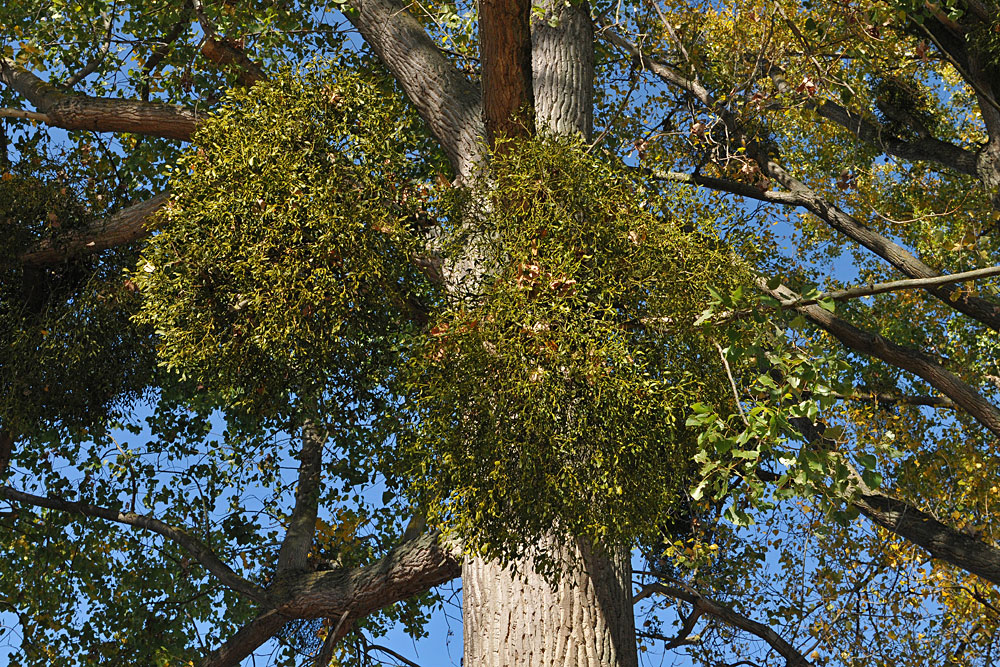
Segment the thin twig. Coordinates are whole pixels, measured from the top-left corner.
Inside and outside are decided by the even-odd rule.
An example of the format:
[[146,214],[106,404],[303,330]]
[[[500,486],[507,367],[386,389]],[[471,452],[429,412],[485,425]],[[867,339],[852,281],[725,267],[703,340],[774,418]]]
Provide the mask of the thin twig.
[[907,279],[856,287],[824,293],[815,297],[783,301],[780,304],[782,308],[796,307],[815,304],[825,300],[842,301],[902,290],[917,288],[933,287],[1000,275],[1000,265],[958,273],[942,275],[929,278]]
[[719,353],[732,389],[737,408],[745,425],[749,426],[748,420],[740,402],[739,393],[731,371],[731,369],[726,358],[725,353],[719,344],[713,340],[713,343]]

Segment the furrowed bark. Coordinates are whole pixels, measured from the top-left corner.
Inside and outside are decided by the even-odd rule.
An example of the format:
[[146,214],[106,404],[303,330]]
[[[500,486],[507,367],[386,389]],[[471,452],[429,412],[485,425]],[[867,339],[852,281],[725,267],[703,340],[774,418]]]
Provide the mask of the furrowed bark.
[[66,93],[45,82],[10,59],[0,57],[0,81],[24,97],[41,113],[45,115],[48,124],[67,130],[85,130],[101,132],[121,132],[141,134],[185,141],[189,141],[198,122],[205,112],[176,105],[120,99],[90,97]]
[[479,28],[483,89],[483,111],[487,142],[496,150],[498,140],[532,135],[534,128],[534,98],[532,86],[532,44],[529,26],[531,0],[480,0]]
[[482,160],[481,138],[486,134],[482,119],[480,90],[446,59],[406,7],[396,0],[350,0],[349,5],[358,13],[347,16],[392,73],[441,145],[460,181],[471,178]]
[[388,605],[427,591],[460,575],[461,566],[449,548],[441,545],[438,533],[427,533],[415,539],[402,543],[379,561],[361,568],[339,569],[302,574],[294,573],[277,577],[268,592],[278,601],[275,608],[282,614],[292,618],[342,618],[346,612],[348,621],[352,622]]
[[312,547],[318,513],[318,503],[321,486],[321,470],[323,449],[326,441],[325,435],[319,431],[314,423],[307,421],[301,429],[301,443],[299,476],[295,496],[295,503],[286,534],[279,551],[277,569],[278,574],[288,571],[305,571],[308,566],[308,555]]
[[86,228],[55,239],[49,239],[41,242],[20,257],[22,263],[26,266],[38,267],[60,263],[76,257],[127,244],[147,237],[151,232],[149,225],[152,218],[169,200],[169,193],[165,192],[128,207]]
[[536,3],[542,14],[533,21],[531,33],[533,56],[532,65],[536,120],[538,128],[557,135],[577,134],[589,139],[593,130],[594,52],[594,31],[588,1],[568,3],[558,0],[541,0]]
[[552,667],[572,664],[581,667],[632,667],[638,665],[631,600],[631,567],[627,553],[608,554],[599,548],[591,548],[583,541],[576,541],[562,547],[551,537],[539,547],[563,562],[563,572],[554,586],[537,573],[530,561],[521,561],[518,574],[494,564],[476,560],[466,562],[463,569],[464,664],[486,667]]

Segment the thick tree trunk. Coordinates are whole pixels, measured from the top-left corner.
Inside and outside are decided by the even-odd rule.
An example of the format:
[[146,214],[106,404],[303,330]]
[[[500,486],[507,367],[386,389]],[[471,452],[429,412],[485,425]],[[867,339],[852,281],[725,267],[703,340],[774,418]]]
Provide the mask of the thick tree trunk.
[[[628,552],[612,554],[579,541],[564,546],[551,534],[537,548],[561,559],[564,572],[554,586],[548,582],[526,561],[518,564],[517,573],[494,562],[465,560],[463,572],[464,665],[480,667],[536,667],[572,665],[582,667],[634,667],[637,663],[631,589],[631,568]],[[593,69],[593,31],[587,4],[569,4],[556,0],[544,0],[540,4],[546,18],[532,25],[532,57],[535,116],[538,129],[558,134],[577,133],[588,139],[592,131]]]
[[[553,587],[526,563],[520,563],[521,572],[517,574],[494,563],[468,559],[463,569],[464,664],[479,667],[539,667],[572,665],[578,667],[634,667],[637,663],[630,581],[631,569],[627,552],[610,556],[600,549],[593,549],[582,544],[566,546],[560,552],[566,566],[563,575]],[[553,550],[558,547],[551,538],[542,548]]]

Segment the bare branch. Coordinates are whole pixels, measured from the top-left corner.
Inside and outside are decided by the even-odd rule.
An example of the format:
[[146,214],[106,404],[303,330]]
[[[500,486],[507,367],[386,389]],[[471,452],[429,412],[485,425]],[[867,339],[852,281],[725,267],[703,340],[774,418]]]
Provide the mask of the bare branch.
[[98,98],[65,93],[54,86],[45,82],[9,58],[0,57],[0,81],[27,99],[44,117],[47,124],[69,130],[87,130],[101,132],[122,132],[135,133],[187,141],[191,135],[204,112],[176,105],[109,98]]
[[164,192],[154,196],[147,200],[131,206],[84,229],[53,239],[43,241],[21,256],[22,264],[29,266],[42,266],[60,263],[76,256],[89,254],[135,241],[148,236],[151,231],[148,225],[153,215],[165,205],[169,198],[169,193]]
[[[878,335],[860,329],[816,305],[806,305],[793,308],[798,312],[828,332],[848,347],[860,353],[880,359],[892,365],[915,374],[950,398],[994,434],[1000,435],[1000,410],[984,398],[972,387],[919,351],[895,344]],[[783,284],[774,289],[768,288],[764,280],[759,280],[758,287],[780,301],[790,301],[802,298]]]
[[278,633],[290,619],[274,610],[269,610],[248,623],[235,634],[221,647],[200,663],[200,667],[237,667],[258,648]]
[[770,627],[749,618],[720,603],[705,596],[696,590],[679,582],[675,582],[676,586],[657,582],[646,586],[633,599],[633,604],[654,594],[662,594],[691,603],[696,611],[715,617],[732,626],[750,633],[762,639],[784,658],[788,667],[812,667],[812,663]]
[[[336,626],[330,629],[327,634],[319,651],[313,661],[314,667],[329,667],[332,661],[335,648],[337,644],[342,637],[338,637],[338,630],[341,623],[338,622]],[[340,620],[346,620],[346,611],[345,616]]]
[[407,667],[421,667],[418,664],[406,658],[397,652],[385,646],[374,644],[367,644],[366,646],[365,653],[367,654],[373,651],[378,651],[390,656],[401,664]]
[[983,278],[1000,275],[1000,265],[953,274],[946,274],[929,278],[900,280],[873,284],[824,293],[812,298],[780,302],[781,308],[791,308],[799,306],[815,304],[825,300],[842,301],[909,289],[934,287]]
[[222,561],[218,557],[207,545],[184,531],[151,517],[131,512],[123,512],[86,503],[66,500],[56,497],[42,497],[16,490],[10,487],[2,486],[0,490],[0,497],[9,501],[66,512],[82,516],[98,518],[153,532],[177,544],[190,554],[210,573],[229,588],[263,604],[268,603],[268,595],[263,588],[243,578]]
[[51,124],[51,120],[46,114],[19,109],[11,108],[2,108],[0,111],[0,118],[10,118],[30,120],[46,124]]
[[79,71],[68,79],[63,85],[64,88],[71,89],[78,83],[95,71],[105,59],[109,51],[112,35],[112,28],[113,24],[108,12],[102,12],[101,17],[105,34],[104,40],[99,47],[97,52],[85,66]]
[[1000,549],[944,524],[929,514],[909,504],[886,495],[869,491],[858,496],[853,502],[860,512],[878,525],[925,549],[935,558],[949,563],[1000,586]]
[[755,186],[726,179],[682,172],[650,170],[648,175],[657,180],[700,186],[749,198],[764,202],[779,204],[789,206],[801,206],[803,203],[801,199],[792,193],[773,190],[762,190]]
[[[784,168],[764,155],[754,156],[765,173],[802,199],[802,206],[827,223],[830,227],[861,244],[913,279],[938,278],[941,274],[913,255],[907,250],[884,236],[873,231],[833,204],[825,200],[810,188],[787,172]],[[995,330],[1000,331],[1000,306],[985,299],[962,294],[960,288],[947,285],[933,286],[925,288],[943,303],[985,324]]]
[[953,409],[957,407],[953,400],[944,396],[901,395],[884,393],[855,393],[850,395],[835,395],[839,399],[865,403],[874,403],[884,407],[894,407],[900,405],[906,405]]

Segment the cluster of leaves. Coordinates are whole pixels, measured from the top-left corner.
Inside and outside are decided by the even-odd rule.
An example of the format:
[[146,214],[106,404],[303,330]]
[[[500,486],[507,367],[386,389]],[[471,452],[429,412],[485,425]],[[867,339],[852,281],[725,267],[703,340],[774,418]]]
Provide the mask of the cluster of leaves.
[[[294,396],[318,396],[330,390],[352,394],[377,385],[379,365],[394,344],[394,334],[418,318],[431,289],[410,257],[416,248],[414,229],[430,214],[429,178],[440,165],[421,124],[386,77],[343,64],[284,74],[251,90],[232,92],[225,107],[197,131],[197,150],[187,155],[173,176],[173,198],[164,212],[162,228],[141,257],[135,275],[145,300],[139,320],[157,326],[163,362],[220,395],[229,406],[273,413],[287,411]],[[431,157],[413,161],[412,153]]]
[[667,213],[651,210],[644,184],[615,160],[589,153],[576,142],[543,139],[522,143],[494,157],[489,185],[472,190],[462,221],[474,220],[478,236],[467,239],[468,223],[455,227],[466,257],[474,256],[481,271],[474,298],[443,310],[417,344],[398,377],[410,423],[399,435],[399,462],[419,501],[463,538],[469,550],[510,560],[555,525],[567,532],[621,545],[655,533],[686,481],[695,440],[684,428],[685,406],[700,397],[724,402],[725,376],[715,349],[692,330],[713,283],[732,285],[745,278],[725,246],[695,224],[686,230]]
[[0,175],[0,227],[6,240],[0,259],[0,378],[5,387],[0,403],[5,427],[15,433],[31,434],[55,427],[72,430],[101,424],[115,404],[134,400],[148,382],[152,356],[142,351],[148,339],[145,328],[132,323],[129,318],[136,305],[135,295],[121,279],[121,268],[135,259],[125,253],[113,253],[99,259],[79,258],[55,265],[37,266],[22,264],[21,255],[41,240],[58,246],[61,236],[89,223],[94,217],[89,209],[54,170],[25,160],[22,165],[12,165]]

